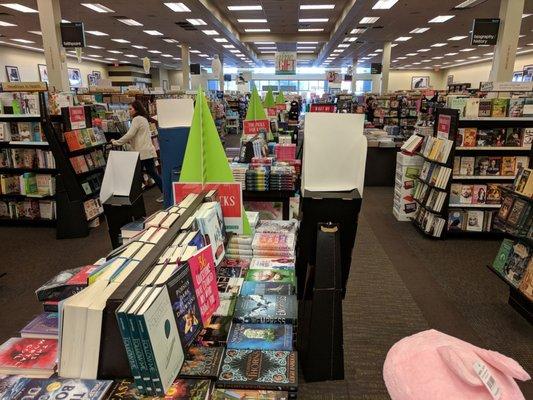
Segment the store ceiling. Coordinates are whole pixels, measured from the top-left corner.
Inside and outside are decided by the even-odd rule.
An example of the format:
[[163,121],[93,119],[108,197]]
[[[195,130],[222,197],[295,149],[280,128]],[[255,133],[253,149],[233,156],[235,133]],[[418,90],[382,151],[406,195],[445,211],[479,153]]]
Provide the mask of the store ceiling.
[[[478,0],[474,7],[466,9],[453,9],[464,0],[399,0],[389,9],[372,9],[379,0],[185,0],[181,2],[190,12],[175,12],[165,5],[165,0],[61,0],[62,17],[68,20],[84,22],[86,31],[100,31],[108,36],[86,35],[88,45],[102,48],[85,48],[85,55],[101,61],[140,64],[143,57],[149,56],[152,61],[170,68],[179,68],[181,54],[180,43],[186,43],[194,50],[190,61],[209,66],[212,55],[219,54],[223,56],[225,65],[243,67],[258,65],[272,65],[275,50],[298,51],[299,66],[328,65],[332,67],[350,66],[355,57],[363,65],[381,61],[380,49],[387,40],[396,44],[392,50],[393,68],[427,68],[444,67],[491,57],[492,47],[469,47],[469,32],[474,18],[498,17],[500,0]],[[21,45],[13,38],[34,42],[21,44],[38,48],[42,47],[41,37],[31,31],[40,31],[38,13],[25,13],[1,6],[8,2],[0,0],[0,41]],[[520,51],[533,51],[533,15],[522,19]],[[97,3],[107,7],[114,12],[98,13],[79,3]],[[428,23],[429,20],[440,15],[455,15],[452,19],[442,23]],[[130,26],[118,21],[119,17],[133,19],[144,26]],[[36,0],[17,0],[18,4],[37,9]],[[533,1],[526,0],[524,14],[533,14]],[[252,6],[261,7],[255,10],[230,10],[231,6]],[[186,19],[202,19],[206,25],[192,26]],[[363,17],[380,17],[376,22],[366,24],[360,22]],[[162,36],[150,36],[144,30],[157,30]],[[409,33],[416,28],[431,28],[423,33]],[[462,40],[450,41],[453,36],[467,36]],[[130,43],[119,43],[111,39],[124,39]],[[400,37],[411,37],[406,41],[396,41]],[[331,54],[336,55],[331,61],[324,63]],[[17,26],[1,26],[3,21]],[[313,5],[329,6],[314,10]],[[351,33],[353,29],[363,29],[358,33]],[[147,47],[141,50],[132,45]],[[168,43],[171,38],[179,43]],[[442,47],[432,46],[444,42]],[[475,50],[460,51],[471,48]]]

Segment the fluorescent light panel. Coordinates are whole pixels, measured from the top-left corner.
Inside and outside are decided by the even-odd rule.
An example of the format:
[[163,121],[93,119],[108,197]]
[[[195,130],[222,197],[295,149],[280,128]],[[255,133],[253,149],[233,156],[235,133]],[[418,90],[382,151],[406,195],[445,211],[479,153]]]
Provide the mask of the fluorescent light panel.
[[103,49],[103,47],[95,45],[88,45],[87,47],[95,49]]
[[393,7],[398,1],[399,0],[378,0],[376,4],[371,8],[374,9],[389,9]]
[[165,38],[162,40],[168,43],[178,43],[180,42],[176,40],[171,38]]
[[420,34],[425,32],[429,30],[431,28],[426,27],[422,28],[416,28],[409,32],[411,33]]
[[227,6],[228,10],[233,11],[258,11],[262,10],[262,6],[260,5],[246,5],[240,6]]
[[440,15],[428,21],[430,23],[443,23],[455,17],[453,16],[455,15]]
[[101,4],[97,3],[81,3],[81,5],[94,11],[100,13],[114,13],[114,10],[111,9]]
[[246,18],[244,19],[238,19],[236,20],[240,23],[267,23],[267,19],[253,18]]
[[119,43],[130,43],[130,41],[123,39],[110,39],[113,41]]
[[187,19],[187,21],[191,24],[195,26],[207,25],[207,24],[204,20],[200,19]]
[[468,37],[469,36],[454,36],[447,39],[449,41],[457,41],[462,40]]
[[301,32],[321,32],[325,30],[322,28],[299,28],[298,31]]
[[133,19],[125,18],[117,18],[117,20],[129,26],[143,26],[143,24]]
[[143,32],[151,36],[163,36],[163,33],[160,32],[156,30],[144,30]]
[[7,8],[13,9],[13,10],[25,13],[38,13],[38,11],[29,7],[16,3],[3,3],[5,4],[0,4],[1,5]]
[[299,21],[301,23],[305,23],[322,22],[328,22],[329,20],[329,18],[300,18]]
[[249,28],[245,29],[245,32],[270,32],[270,29],[268,28]]
[[4,21],[0,21],[0,26],[3,27],[13,27],[18,25],[10,23]]
[[[27,31],[30,33],[37,35],[42,36],[42,32],[40,31]],[[87,47],[91,47],[93,46],[89,46]],[[98,47],[97,45],[96,47]]]
[[161,51],[155,50],[148,50],[149,53],[156,54],[161,54]]
[[36,43],[35,42],[30,40],[22,39],[16,38],[18,39],[11,39],[12,41],[22,43],[28,44],[32,43]]
[[364,17],[358,22],[361,24],[370,24],[374,23],[379,20],[379,17]]
[[140,45],[133,45],[131,46],[137,49],[147,49],[147,47]]
[[396,41],[407,41],[411,39],[412,37],[402,36],[403,37],[398,37],[398,38],[394,40]]
[[432,47],[441,47],[446,46],[446,43],[436,43],[432,45],[430,46]]
[[86,33],[96,36],[109,36],[109,35],[100,31],[93,31],[85,30],[85,34]]
[[163,4],[172,10],[172,11],[177,12],[188,12],[192,11],[183,3],[179,2],[167,2]]
[[327,10],[334,9],[336,5],[332,4],[319,4],[317,5],[300,5],[300,9],[303,10]]

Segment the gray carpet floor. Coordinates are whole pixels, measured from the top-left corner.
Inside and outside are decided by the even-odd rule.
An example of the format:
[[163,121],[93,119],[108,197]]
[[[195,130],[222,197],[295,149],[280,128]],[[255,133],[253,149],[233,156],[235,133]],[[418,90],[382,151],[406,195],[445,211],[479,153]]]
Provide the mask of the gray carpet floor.
[[[491,262],[499,247],[499,240],[450,239],[446,241],[434,241],[424,238],[408,223],[397,222],[392,215],[392,188],[366,188],[346,298],[344,304],[345,381],[300,384],[299,398],[307,400],[374,400],[389,399],[382,378],[382,365],[388,350],[395,342],[408,335],[430,328],[437,329],[483,347],[498,351],[516,359],[529,373],[533,373],[533,331],[530,324],[507,304],[508,288],[486,269],[485,265]],[[0,272],[8,272],[0,281],[0,342],[16,335],[28,320],[41,310],[33,292],[37,286],[61,270],[93,262],[111,249],[105,222],[99,227],[92,230],[88,238],[57,241],[53,229],[41,228],[0,228]],[[159,207],[154,200],[159,194],[153,189],[145,194],[147,209],[151,213]],[[529,383],[521,385],[526,398],[533,398],[533,386]]]

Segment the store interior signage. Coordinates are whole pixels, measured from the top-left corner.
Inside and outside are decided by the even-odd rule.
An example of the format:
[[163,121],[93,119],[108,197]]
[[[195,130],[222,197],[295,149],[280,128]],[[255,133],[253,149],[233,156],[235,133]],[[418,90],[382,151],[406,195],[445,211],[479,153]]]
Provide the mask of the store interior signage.
[[496,45],[497,43],[499,29],[500,23],[500,19],[496,18],[489,18],[487,19],[474,19],[473,24],[471,38],[471,45]]
[[84,25],[82,22],[73,22],[71,23],[62,23],[60,24],[62,43],[63,47],[68,48],[83,48],[86,44],[85,40]]

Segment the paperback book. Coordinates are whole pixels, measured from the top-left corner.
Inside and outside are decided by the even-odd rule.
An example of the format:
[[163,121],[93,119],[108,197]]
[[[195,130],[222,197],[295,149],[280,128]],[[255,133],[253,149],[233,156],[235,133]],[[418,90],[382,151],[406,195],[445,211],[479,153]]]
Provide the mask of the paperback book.
[[264,269],[250,269],[247,273],[245,279],[246,281],[263,282],[286,283],[296,285],[296,278],[294,270],[286,270]]
[[57,339],[58,335],[58,313],[49,313],[45,312],[37,316],[20,331],[21,337],[30,338]]
[[295,296],[277,295],[252,295],[245,297],[238,297],[233,318],[235,322],[250,323],[276,323],[285,324],[296,323],[297,317],[297,302]]
[[201,378],[216,379],[219,373],[224,351],[224,347],[193,347],[189,348],[185,357],[185,360],[179,374],[179,378]]
[[0,346],[0,374],[23,375],[28,377],[43,378],[48,378],[55,372],[57,353],[57,347],[58,341],[54,339],[16,338],[11,338]]
[[293,350],[293,326],[289,324],[253,324],[233,323],[228,338],[227,349],[245,349],[268,350],[276,350],[289,351]]

